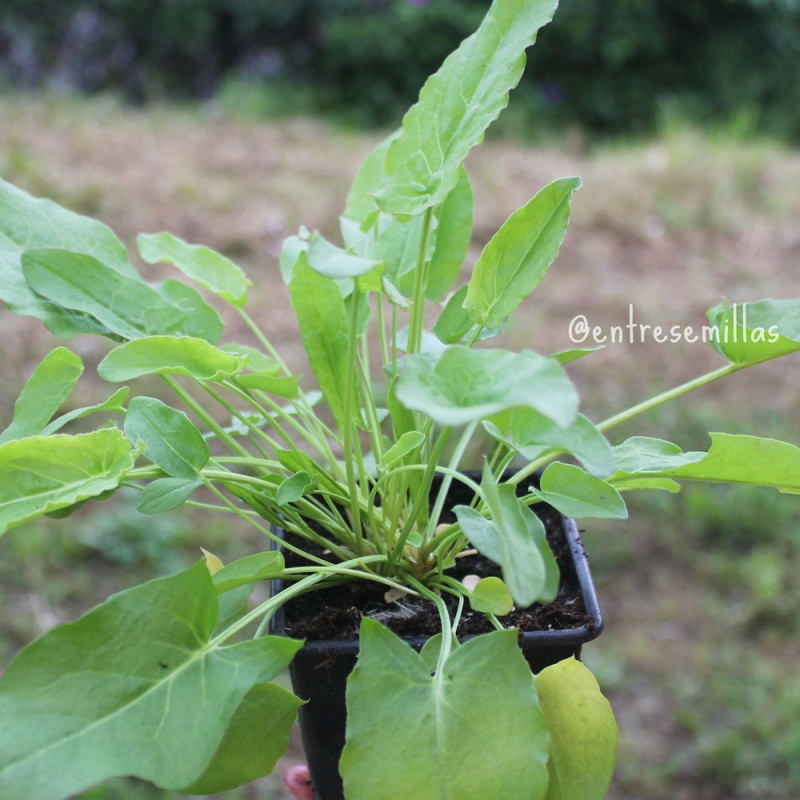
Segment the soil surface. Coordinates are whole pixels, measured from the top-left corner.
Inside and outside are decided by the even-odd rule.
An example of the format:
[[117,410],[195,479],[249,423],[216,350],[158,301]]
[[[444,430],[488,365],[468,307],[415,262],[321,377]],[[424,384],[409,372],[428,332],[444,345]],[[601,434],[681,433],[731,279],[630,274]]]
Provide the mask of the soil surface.
[[[399,635],[409,639],[430,637],[441,631],[438,611],[431,601],[410,595],[391,602],[385,601],[386,586],[367,580],[345,583],[297,597],[285,606],[286,632],[291,636],[314,641],[357,640],[361,617],[365,615],[377,620]],[[534,509],[545,524],[548,541],[557,561],[561,576],[559,592],[554,602],[544,605],[537,603],[499,618],[505,628],[518,627],[521,632],[573,629],[594,625],[596,618],[587,614],[560,514],[550,507],[537,504]],[[500,567],[479,553],[458,558],[456,566],[445,573],[460,581],[467,575],[502,577]],[[465,604],[456,632],[461,636],[489,632],[495,629],[483,613],[473,611]],[[285,552],[286,566],[301,566],[305,561],[290,552]],[[447,593],[444,598],[452,618],[456,612],[457,598]],[[469,498],[458,498],[451,503],[469,502]],[[298,545],[308,549],[308,542],[296,541]]]

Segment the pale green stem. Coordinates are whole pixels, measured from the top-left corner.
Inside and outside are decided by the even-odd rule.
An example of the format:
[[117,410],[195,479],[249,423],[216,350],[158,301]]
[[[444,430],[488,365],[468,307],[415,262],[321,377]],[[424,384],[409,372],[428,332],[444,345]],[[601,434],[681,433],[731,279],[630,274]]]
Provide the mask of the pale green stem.
[[425,294],[427,283],[426,266],[427,252],[433,217],[433,207],[429,207],[425,212],[423,223],[423,228],[418,253],[414,279],[413,298],[409,328],[408,354],[413,354],[419,352],[424,319]]

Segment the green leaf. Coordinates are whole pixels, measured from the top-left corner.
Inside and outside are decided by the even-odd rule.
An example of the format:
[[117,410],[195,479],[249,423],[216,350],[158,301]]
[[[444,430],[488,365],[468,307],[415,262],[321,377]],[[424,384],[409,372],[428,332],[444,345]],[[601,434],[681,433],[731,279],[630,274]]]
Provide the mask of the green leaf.
[[130,402],[124,428],[126,437],[135,445],[139,439],[145,443],[145,457],[174,478],[196,479],[200,471],[207,464],[210,453],[209,446],[198,429],[191,423],[186,414],[165,404],[158,399],[147,397],[136,397]]
[[783,492],[794,493],[800,491],[800,447],[776,439],[720,433],[711,433],[712,445],[707,455],[700,461],[664,471],[663,475],[671,478],[757,485],[773,487]]
[[712,328],[708,335],[713,348],[730,361],[741,366],[758,363],[800,350],[800,299],[766,300],[754,303],[734,304],[731,308],[727,303],[718,305],[707,312]]
[[596,351],[604,349],[601,345],[600,347],[588,348],[576,348],[558,352],[548,355],[547,357],[552,359],[563,365],[579,359]]
[[109,330],[126,339],[133,339],[152,334],[168,334],[177,331],[188,315],[166,301],[157,291],[139,278],[122,274],[90,255],[51,248],[25,251],[21,259],[23,274],[31,289],[60,306],[89,314]]
[[69,211],[46,199],[38,199],[0,179],[0,299],[6,302],[10,310],[17,315],[38,317],[55,336],[69,338],[81,333],[109,333],[104,327],[89,315],[61,308],[35,293],[28,285],[22,273],[21,256],[26,249],[59,248],[93,256],[121,274],[133,278],[138,277],[129,262],[124,246],[109,228],[99,222]]
[[305,254],[301,253],[294,267],[289,285],[291,300],[299,325],[304,348],[314,375],[338,425],[343,427],[345,412],[345,378],[347,373],[348,323],[344,301],[338,286],[309,267]]
[[450,348],[435,362],[425,355],[407,356],[399,362],[400,371],[396,391],[397,399],[410,409],[423,412],[442,425],[455,426],[486,417],[508,408],[528,405],[564,427],[571,424],[577,412],[578,399],[574,388],[559,365],[532,352],[513,353],[499,350],[471,350],[463,346],[457,345]]
[[313,270],[326,277],[335,279],[352,278],[365,275],[382,263],[378,260],[363,258],[340,248],[327,241],[320,233],[314,232],[310,236],[307,254],[307,263]]
[[492,522],[476,510],[466,505],[459,505],[452,508],[464,535],[473,546],[483,555],[496,563],[501,565],[503,554],[503,549],[500,535]]
[[481,484],[481,488],[484,500],[492,517],[494,528],[498,535],[500,547],[500,562],[504,581],[519,607],[529,607],[534,601],[551,602],[558,590],[558,570],[552,553],[547,543],[544,527],[541,521],[516,495],[516,486],[509,484],[497,484],[490,469],[485,464]]
[[383,454],[383,465],[389,467],[400,461],[407,455],[412,452],[425,442],[426,438],[422,432],[416,431],[408,431],[400,436],[398,440]]
[[166,262],[175,266],[188,277],[234,306],[241,307],[247,303],[247,288],[251,283],[238,266],[220,254],[204,246],[191,245],[166,231],[155,234],[140,234],[137,239],[138,250],[144,261],[151,264]]
[[449,344],[455,344],[461,341],[464,337],[474,326],[473,320],[463,306],[469,286],[465,285],[460,288],[449,298],[433,328],[433,332],[442,343]]
[[78,408],[59,416],[47,425],[41,432],[44,435],[49,435],[59,430],[70,421],[87,416],[90,414],[102,411],[111,411],[119,413],[125,413],[125,409],[123,405],[130,391],[128,387],[122,387],[114,392],[104,401],[96,405]]
[[538,29],[551,20],[557,4],[555,0],[503,0],[494,2],[478,30],[463,42],[445,61],[437,73],[429,78],[420,92],[419,102],[406,113],[400,135],[389,145],[385,163],[388,180],[375,197],[383,211],[394,214],[417,214],[443,201],[457,183],[461,165],[470,150],[482,140],[485,131],[507,104],[509,91],[518,83],[524,69],[526,48],[534,43]]
[[301,471],[283,480],[278,487],[276,494],[276,502],[280,506],[295,502],[302,498],[305,492],[315,484],[311,475],[303,471]]
[[511,433],[514,444],[527,460],[533,461],[550,448],[566,451],[579,459],[589,473],[598,477],[610,475],[614,468],[614,457],[611,447],[603,435],[585,416],[578,414],[572,424],[566,427],[560,427],[539,413],[530,409],[516,409],[512,412],[511,423]]
[[546,800],[603,800],[607,794],[615,766],[618,735],[616,723],[609,702],[601,693],[595,678],[585,666],[572,657],[547,667],[535,676],[535,684],[550,736],[549,784]]
[[451,288],[457,279],[468,251],[471,240],[473,217],[473,193],[466,170],[462,165],[458,181],[441,206],[435,212],[438,223],[435,232],[434,251],[427,269],[426,297],[433,302],[438,302]]
[[529,487],[529,490],[543,501],[553,506],[564,515],[579,518],[589,517],[603,519],[627,519],[628,514],[624,501],[615,488],[607,482],[589,475],[582,468],[569,464],[554,462],[545,469],[541,477],[540,488]]
[[565,235],[569,216],[569,209],[573,193],[581,184],[580,178],[565,178],[553,182],[540,191],[529,203],[510,217],[485,247],[473,271],[464,305],[475,322],[489,328],[497,327],[539,283],[556,257]]
[[270,683],[256,684],[246,695],[234,713],[225,731],[224,737],[204,774],[190,786],[182,788],[181,794],[201,795],[216,794],[256,780],[272,772],[278,760],[286,751],[289,741],[289,733],[296,717],[298,707],[304,702],[283,687]]
[[640,474],[661,473],[667,470],[698,462],[705,458],[706,452],[696,451],[683,452],[677,445],[657,438],[635,436],[612,448],[615,466],[618,473],[633,474]]
[[292,376],[287,376],[281,377],[265,374],[240,374],[235,379],[238,384],[243,387],[249,389],[253,389],[277,395],[282,398],[290,400],[296,397],[299,391],[299,387],[297,379]]
[[280,574],[284,568],[284,559],[279,551],[273,550],[249,555],[232,562],[213,574],[213,581],[218,593],[224,593],[245,585],[251,584],[261,580],[272,578]]
[[221,381],[239,373],[244,364],[244,358],[228,354],[203,340],[188,337],[152,336],[131,341],[117,347],[102,360],[98,367],[98,374],[104,379],[111,382],[121,382],[149,374],[162,374],[188,376],[198,380]]
[[0,534],[12,525],[66,507],[116,488],[127,472],[133,467],[134,457],[128,442],[120,430],[108,428],[90,433],[73,436],[66,435],[40,436],[10,441],[0,446]]
[[239,344],[225,344],[219,348],[225,352],[235,356],[244,357],[246,360],[246,368],[256,373],[265,375],[278,376],[280,372],[280,366],[277,361],[256,348]]
[[59,347],[49,353],[34,370],[14,405],[14,415],[11,423],[0,436],[0,445],[8,441],[40,434],[74,387],[83,371],[82,359],[65,348]]
[[[76,622],[54,629],[21,652],[0,680],[0,796],[35,800],[60,800],[115,775],[132,775],[168,789],[181,789],[200,779],[214,759],[242,702],[253,687],[275,677],[288,663],[302,643],[279,637],[266,637],[231,645],[211,637],[217,618],[217,594],[204,561],[183,572],[117,594]],[[277,732],[283,742],[287,730]]]
[[202,485],[202,480],[198,478],[164,478],[156,480],[148,484],[141,493],[137,506],[139,512],[145,514],[159,514],[172,510],[185,502],[195,489]]
[[367,220],[379,210],[373,196],[386,177],[385,164],[386,155],[391,144],[402,132],[398,129],[385,138],[374,148],[363,162],[357,174],[347,198],[345,216],[349,220],[354,221],[366,231]]
[[419,800],[483,800],[490,798],[521,798],[542,800],[547,786],[547,734],[529,668],[518,648],[516,630],[499,631],[474,637],[452,652],[440,673],[432,676],[422,657],[375,620],[362,619],[359,658],[347,684],[347,739],[340,763],[346,797],[385,800],[408,798]]
[[176,333],[183,336],[203,339],[213,345],[219,343],[224,327],[223,322],[215,309],[205,302],[201,294],[194,288],[180,281],[172,279],[164,279],[154,285],[161,296],[187,316]]
[[470,604],[473,610],[502,616],[510,613],[513,607],[513,599],[506,585],[497,577],[487,577],[479,581],[469,596]]

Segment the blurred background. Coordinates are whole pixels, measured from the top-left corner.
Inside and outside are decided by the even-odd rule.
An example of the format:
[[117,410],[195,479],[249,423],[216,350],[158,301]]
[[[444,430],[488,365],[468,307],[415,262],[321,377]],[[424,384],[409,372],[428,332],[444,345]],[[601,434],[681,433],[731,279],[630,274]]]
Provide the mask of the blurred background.
[[[253,282],[250,308],[289,363],[308,374],[277,261],[282,240],[303,224],[337,239],[338,215],[361,160],[399,121],[427,76],[484,15],[487,0],[5,0],[0,9],[0,177],[110,225],[135,254],[136,233],[164,230],[219,250],[245,268]],[[574,173],[583,177],[561,257],[505,334],[505,346],[549,352],[570,348],[569,321],[579,313],[603,328],[628,323],[629,305],[641,324],[702,326],[706,309],[720,302],[800,297],[800,2],[796,0],[563,0],[554,22],[542,31],[511,105],[468,161],[477,207],[468,268],[499,225],[548,181]],[[794,800],[800,796],[800,580],[800,498],[769,491],[696,485],[675,495],[631,497],[628,523],[585,522],[583,533],[606,618],[606,632],[583,653],[614,705],[622,736],[611,800]],[[72,620],[113,592],[193,563],[201,545],[228,560],[264,546],[251,532],[190,512],[143,518],[125,495],[60,521],[36,521],[11,530],[0,544],[0,670],[26,642],[58,623]],[[707,449],[709,430],[777,436],[800,444],[797,417],[800,358],[790,356],[731,378],[613,432],[614,443],[636,433],[671,439],[686,449]],[[719,357],[703,344],[648,342],[615,344],[570,366],[589,417],[598,422],[612,412],[719,365]],[[109,344],[89,338],[57,343],[35,320],[14,317],[0,310],[0,430],[11,420],[14,399],[37,362],[58,343],[73,347],[88,366],[70,405],[79,407],[104,391],[93,371]],[[122,779],[81,795],[86,800],[169,800],[177,796]],[[223,795],[228,800],[286,798],[278,777]],[[285,764],[302,759],[296,739]]]

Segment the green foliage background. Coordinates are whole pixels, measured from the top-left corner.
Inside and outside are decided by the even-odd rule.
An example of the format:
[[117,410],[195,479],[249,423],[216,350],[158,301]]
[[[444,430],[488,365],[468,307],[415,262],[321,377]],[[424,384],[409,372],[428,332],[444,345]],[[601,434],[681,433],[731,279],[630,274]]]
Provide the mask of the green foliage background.
[[[415,97],[426,76],[435,70],[442,58],[476,27],[488,7],[488,0],[178,0],[165,3],[155,0],[6,0],[0,12],[0,81],[13,86],[34,86],[53,80],[88,90],[119,88],[136,101],[158,95],[209,96],[231,80],[265,88],[278,98],[260,105],[271,112],[302,103],[304,110],[332,112],[358,124],[394,124]],[[795,88],[800,77],[800,2],[796,0],[706,0],[700,3],[677,3],[672,0],[563,0],[554,22],[543,31],[515,101],[519,127],[576,122],[597,133],[650,131],[666,113],[677,110],[691,119],[703,122],[745,118],[751,127],[794,140],[800,139],[800,111]]]

